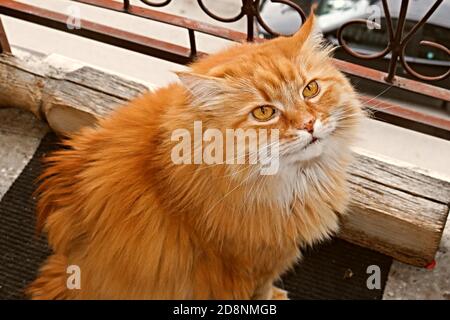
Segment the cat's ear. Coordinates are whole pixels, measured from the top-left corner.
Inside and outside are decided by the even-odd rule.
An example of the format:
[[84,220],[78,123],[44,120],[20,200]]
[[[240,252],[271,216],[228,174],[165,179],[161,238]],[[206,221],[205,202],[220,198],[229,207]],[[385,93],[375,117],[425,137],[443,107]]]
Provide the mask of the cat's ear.
[[322,33],[318,25],[316,17],[314,13],[315,7],[314,5],[311,10],[311,14],[309,16],[296,33],[289,39],[293,47],[298,50],[302,47],[306,45],[311,47],[320,46],[323,39]]
[[223,79],[218,78],[209,76],[201,75],[189,72],[176,72],[176,73],[184,87],[190,92],[193,98],[198,104],[203,105],[208,105],[212,102],[216,100],[223,95],[226,90],[226,86],[224,83]]

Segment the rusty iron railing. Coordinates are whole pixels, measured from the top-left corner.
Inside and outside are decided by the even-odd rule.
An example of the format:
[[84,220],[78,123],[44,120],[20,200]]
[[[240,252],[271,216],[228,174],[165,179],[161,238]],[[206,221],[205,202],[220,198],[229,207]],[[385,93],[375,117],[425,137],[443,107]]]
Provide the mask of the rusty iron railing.
[[[242,4],[240,12],[236,15],[228,18],[219,16],[210,11],[203,0],[197,0],[199,7],[209,16],[218,21],[228,23],[247,18],[247,32],[243,33],[221,27],[150,9],[150,7],[162,7],[170,4],[173,0],[140,0],[146,7],[131,4],[129,0],[116,1],[108,0],[70,0],[75,2],[115,11],[186,29],[190,47],[185,47],[82,19],[80,29],[66,27],[69,16],[12,0],[0,0],[0,14],[23,20],[137,52],[180,64],[187,64],[206,54],[197,50],[196,34],[201,33],[233,41],[264,41],[254,36],[255,21],[271,35],[279,35],[267,25],[260,14],[260,0],[240,0]],[[428,76],[418,73],[409,66],[405,58],[405,48],[412,37],[425,23],[444,0],[436,0],[420,21],[404,37],[403,32],[409,0],[402,0],[398,22],[394,30],[387,0],[382,0],[389,38],[386,48],[379,53],[366,55],[353,51],[344,40],[343,30],[350,25],[365,22],[365,20],[356,20],[345,23],[338,31],[338,39],[344,50],[357,58],[368,59],[382,58],[391,53],[390,61],[387,73],[341,60],[334,60],[337,67],[346,74],[423,95],[446,103],[450,103],[450,90],[432,85],[425,82],[444,79],[450,76],[450,70],[440,76]],[[363,95],[361,98],[367,107],[374,111],[375,118],[424,133],[450,140],[450,120],[416,111],[376,98]],[[267,0],[291,6],[297,12],[304,22],[305,14],[299,6],[288,0]],[[396,75],[396,66],[400,62],[409,74],[422,81],[412,80]],[[421,44],[431,46],[450,54],[449,50],[444,45],[422,40]],[[0,44],[3,51],[8,51],[7,41],[0,24]]]
[[11,54],[11,48],[5,31],[1,18],[0,19],[0,54],[4,53],[7,54]]
[[[382,0],[383,8],[385,14],[387,29],[389,37],[387,46],[381,52],[369,55],[359,53],[352,50],[345,41],[343,35],[343,30],[351,25],[358,24],[367,24],[367,20],[358,19],[347,22],[338,29],[337,35],[340,45],[346,52],[355,57],[368,60],[382,58],[391,52],[391,56],[387,75],[385,80],[391,84],[395,76],[396,68],[399,61],[407,72],[415,78],[426,81],[433,81],[445,79],[450,76],[450,68],[444,73],[438,76],[429,76],[423,75],[412,69],[407,62],[405,58],[405,50],[407,45],[417,31],[422,27],[441,4],[444,0],[437,0],[425,14],[420,21],[418,21],[408,33],[403,38],[404,27],[409,4],[409,0],[402,0],[401,5],[400,12],[395,32],[393,28],[391,16],[387,0]],[[420,44],[426,46],[430,46],[443,51],[450,55],[450,50],[441,44],[429,41],[421,41]]]

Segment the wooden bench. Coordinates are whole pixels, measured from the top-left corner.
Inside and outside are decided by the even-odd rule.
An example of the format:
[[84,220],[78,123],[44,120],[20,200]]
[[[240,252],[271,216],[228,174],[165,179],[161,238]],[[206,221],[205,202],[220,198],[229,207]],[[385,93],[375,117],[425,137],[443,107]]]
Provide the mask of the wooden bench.
[[[419,266],[425,266],[433,260],[440,242],[449,211],[450,193],[450,181],[446,178],[437,176],[407,164],[359,149],[354,149],[357,161],[350,167],[350,183],[352,194],[352,199],[348,215],[342,220],[342,229],[338,236],[346,240],[378,251],[391,256],[400,261]],[[103,117],[128,100],[150,89],[148,85],[122,77],[58,56],[41,56],[18,50],[15,57],[0,54],[0,107],[17,107],[31,111],[40,119],[47,122],[54,131],[61,134],[74,131],[81,127],[94,125],[98,117]]]

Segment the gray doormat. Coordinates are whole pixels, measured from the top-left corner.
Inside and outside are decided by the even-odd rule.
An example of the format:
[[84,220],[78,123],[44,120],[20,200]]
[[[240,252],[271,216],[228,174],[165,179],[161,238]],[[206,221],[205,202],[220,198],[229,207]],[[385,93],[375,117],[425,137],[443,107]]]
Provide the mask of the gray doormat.
[[[334,240],[307,250],[301,263],[283,277],[278,285],[288,291],[291,299],[381,299],[392,261],[392,258],[338,239]],[[58,138],[53,134],[46,134],[33,157],[0,202],[0,299],[24,299],[23,289],[35,278],[39,266],[51,252],[44,238],[38,238],[35,234],[35,199],[31,196],[36,187],[36,180],[42,170],[41,159],[44,155],[58,148]],[[371,290],[367,288],[366,281],[370,275],[366,272],[369,265],[376,265],[380,267],[381,273],[381,288]]]

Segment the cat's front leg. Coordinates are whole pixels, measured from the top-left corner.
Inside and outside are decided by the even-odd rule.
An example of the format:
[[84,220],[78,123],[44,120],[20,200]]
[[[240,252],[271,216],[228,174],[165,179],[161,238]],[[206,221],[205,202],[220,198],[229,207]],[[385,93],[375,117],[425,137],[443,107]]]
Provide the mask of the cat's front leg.
[[254,300],[289,300],[287,291],[279,288],[275,286],[272,282],[270,282],[256,290],[252,298]]
[[279,288],[275,286],[272,286],[272,295],[271,300],[289,300],[288,293],[287,291]]

